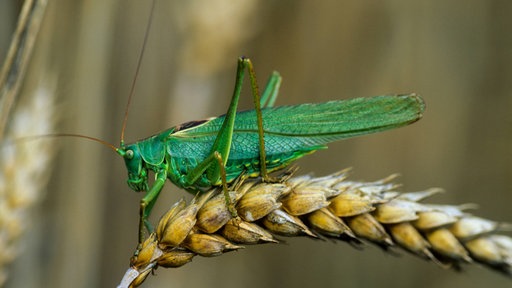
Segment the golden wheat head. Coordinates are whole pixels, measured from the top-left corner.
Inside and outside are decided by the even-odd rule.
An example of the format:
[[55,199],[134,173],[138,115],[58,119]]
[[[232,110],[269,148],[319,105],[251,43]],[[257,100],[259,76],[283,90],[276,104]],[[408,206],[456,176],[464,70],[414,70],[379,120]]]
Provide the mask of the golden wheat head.
[[462,264],[478,262],[492,269],[512,276],[512,238],[497,233],[502,230],[508,230],[510,226],[471,215],[466,210],[474,205],[437,205],[420,203],[422,200],[442,191],[436,188],[418,192],[402,193],[396,191],[398,185],[391,182],[396,174],[375,182],[356,182],[347,180],[347,170],[323,177],[285,175],[281,183],[264,183],[256,179],[241,181],[233,186],[230,195],[239,216],[233,219],[221,190],[215,189],[196,198],[188,205],[183,199],[176,203],[161,217],[156,230],[144,243],[137,256],[132,257],[131,265],[119,287],[136,287],[141,284],[151,271],[159,266],[167,268],[179,267],[189,262],[197,255],[209,257],[240,249],[245,245],[280,242],[276,236],[302,236],[314,238],[330,238],[361,245],[365,242],[373,243],[386,250],[400,248],[443,267],[460,269]]

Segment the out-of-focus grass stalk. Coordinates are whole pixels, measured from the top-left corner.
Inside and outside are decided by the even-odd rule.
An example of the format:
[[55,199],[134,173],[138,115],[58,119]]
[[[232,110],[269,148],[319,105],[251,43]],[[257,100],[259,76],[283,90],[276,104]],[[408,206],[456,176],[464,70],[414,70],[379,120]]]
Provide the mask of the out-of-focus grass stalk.
[[24,79],[38,32],[41,24],[46,6],[46,0],[28,0],[24,3],[11,44],[0,74],[0,221],[0,286],[5,282],[8,276],[8,264],[12,262],[20,252],[20,239],[30,222],[31,209],[40,197],[41,189],[45,186],[49,169],[46,169],[52,156],[52,145],[47,140],[37,144],[15,140],[22,137],[48,133],[52,131],[53,121],[53,93],[52,80],[44,87],[40,87],[30,92],[34,96],[30,99],[19,99],[20,90],[24,83]]

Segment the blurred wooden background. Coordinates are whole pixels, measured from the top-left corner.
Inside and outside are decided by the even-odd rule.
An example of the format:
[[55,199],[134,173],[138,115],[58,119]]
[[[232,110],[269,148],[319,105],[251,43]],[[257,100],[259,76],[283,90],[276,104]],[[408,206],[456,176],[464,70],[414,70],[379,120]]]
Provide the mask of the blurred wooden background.
[[[404,1],[257,1],[172,1],[158,0],[152,28],[130,112],[126,140],[130,142],[183,122],[224,113],[232,93],[236,60],[241,55],[252,57],[261,84],[273,69],[280,71],[284,79],[278,104],[291,104],[393,93],[417,92],[425,98],[428,107],[423,120],[409,127],[337,143],[299,162],[302,172],[323,175],[347,167],[354,167],[352,179],[375,180],[400,171],[404,191],[414,191],[432,187],[443,187],[448,192],[431,200],[438,203],[478,203],[480,208],[475,214],[497,220],[511,221],[512,183],[512,1]],[[132,192],[125,183],[126,175],[123,161],[111,151],[95,143],[63,138],[55,141],[60,150],[52,168],[53,175],[24,245],[26,251],[14,265],[7,287],[112,287],[121,279],[136,244],[138,204],[142,195]],[[124,110],[148,18],[150,1],[135,0],[50,1],[47,13],[35,51],[33,65],[42,65],[44,73],[32,73],[27,77],[41,81],[57,81],[58,132],[83,133],[118,144]],[[390,256],[372,245],[359,252],[346,244],[290,238],[286,245],[262,245],[214,258],[196,257],[193,262],[179,269],[160,269],[146,281],[146,287],[435,287],[509,287],[509,279],[475,265],[460,274],[448,271],[404,253],[403,257]],[[18,12],[19,1],[1,1],[0,58],[4,55]],[[186,193],[168,184],[153,213],[155,218]],[[248,92],[241,107],[251,108],[251,99]]]

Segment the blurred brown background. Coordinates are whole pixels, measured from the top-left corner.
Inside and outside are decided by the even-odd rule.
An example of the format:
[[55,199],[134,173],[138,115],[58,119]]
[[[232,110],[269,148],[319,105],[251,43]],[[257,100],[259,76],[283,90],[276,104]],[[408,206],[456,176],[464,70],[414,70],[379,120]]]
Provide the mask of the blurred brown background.
[[[291,104],[393,93],[418,92],[427,101],[425,118],[412,126],[380,134],[340,142],[299,162],[302,172],[323,175],[347,167],[354,167],[352,179],[374,180],[399,171],[404,192],[442,186],[448,192],[429,201],[441,203],[478,203],[480,208],[475,214],[497,220],[511,221],[512,185],[512,1],[500,1],[260,1],[172,1],[158,0],[145,56],[130,111],[125,140],[131,142],[185,121],[223,114],[232,95],[236,58],[245,54],[253,59],[261,86],[273,69],[280,71],[284,79],[278,104]],[[54,142],[60,149],[52,167],[53,176],[24,243],[25,252],[14,265],[7,287],[113,287],[121,279],[136,244],[138,204],[142,195],[132,192],[125,183],[126,175],[122,159],[104,147],[87,141],[61,138]],[[50,1],[34,55],[31,79],[57,82],[55,93],[59,124],[57,132],[83,133],[118,144],[124,110],[148,18],[150,1]],[[196,257],[193,262],[179,269],[168,270],[160,269],[145,282],[146,287],[441,287],[509,287],[511,280],[473,264],[460,274],[448,271],[404,253],[403,257],[391,256],[372,246],[358,252],[347,244],[289,238],[286,245],[262,245],[214,258]],[[17,1],[1,1],[1,58],[9,40],[19,7]],[[155,218],[186,193],[168,184],[153,213]],[[250,108],[252,99],[247,92],[241,108]]]

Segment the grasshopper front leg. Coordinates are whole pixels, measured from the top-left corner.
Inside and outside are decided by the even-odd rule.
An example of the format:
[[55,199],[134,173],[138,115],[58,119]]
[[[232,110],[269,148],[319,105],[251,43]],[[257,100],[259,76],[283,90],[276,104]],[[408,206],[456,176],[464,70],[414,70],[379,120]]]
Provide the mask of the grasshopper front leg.
[[144,227],[146,227],[148,233],[152,233],[154,229],[150,222],[149,223],[148,218],[155,203],[165,183],[167,176],[166,170],[162,170],[156,173],[155,181],[152,186],[141,200],[139,214],[140,214],[139,227],[139,247],[144,240]]

